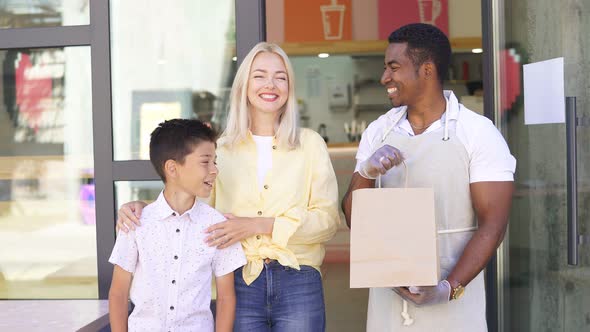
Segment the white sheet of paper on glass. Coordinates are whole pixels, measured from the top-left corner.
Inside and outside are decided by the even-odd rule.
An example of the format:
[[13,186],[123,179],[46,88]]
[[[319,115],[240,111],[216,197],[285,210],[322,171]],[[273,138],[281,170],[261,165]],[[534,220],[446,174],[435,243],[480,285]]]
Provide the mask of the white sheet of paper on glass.
[[523,65],[525,125],[536,124],[561,123],[565,123],[565,106],[564,83],[564,57]]

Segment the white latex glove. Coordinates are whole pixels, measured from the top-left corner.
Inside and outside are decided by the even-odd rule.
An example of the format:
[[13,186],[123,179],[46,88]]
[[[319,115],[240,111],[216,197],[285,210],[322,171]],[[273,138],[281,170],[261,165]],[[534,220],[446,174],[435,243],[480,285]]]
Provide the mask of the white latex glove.
[[375,151],[372,156],[360,164],[359,173],[362,176],[367,179],[376,179],[379,174],[383,175],[391,168],[401,163],[404,159],[404,158],[400,150],[390,145],[384,145]]
[[413,286],[408,288],[402,287],[392,289],[404,299],[411,302],[417,306],[425,306],[437,304],[446,303],[450,301],[451,286],[447,280],[442,280],[435,286],[427,286],[417,287]]

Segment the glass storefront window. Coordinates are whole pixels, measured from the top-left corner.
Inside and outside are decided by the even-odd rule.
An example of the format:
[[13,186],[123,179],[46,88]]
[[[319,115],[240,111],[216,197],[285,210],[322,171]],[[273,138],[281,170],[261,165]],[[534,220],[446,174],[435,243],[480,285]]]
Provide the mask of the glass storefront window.
[[89,0],[38,0],[34,1],[12,0],[0,1],[0,28],[20,28],[84,25],[89,25]]
[[0,299],[98,298],[93,155],[90,52],[90,47],[59,48],[7,50],[0,52],[2,79],[0,114]]
[[[156,0],[128,0],[122,1],[111,1],[111,19],[112,98],[114,137],[114,160],[148,159],[149,134],[161,121],[172,118],[197,118],[212,124],[217,129],[224,127],[230,87],[236,70],[235,45],[234,0],[209,1],[205,0],[176,0],[167,2],[165,8]],[[137,36],[150,36],[143,39]]]

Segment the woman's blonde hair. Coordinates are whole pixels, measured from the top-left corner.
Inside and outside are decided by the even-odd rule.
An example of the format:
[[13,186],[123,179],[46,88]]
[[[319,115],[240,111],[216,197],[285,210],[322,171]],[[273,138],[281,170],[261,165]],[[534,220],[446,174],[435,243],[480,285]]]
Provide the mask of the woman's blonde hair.
[[251,120],[249,112],[249,103],[247,95],[247,90],[252,64],[256,56],[260,53],[266,52],[276,54],[281,57],[286,68],[288,80],[288,97],[286,102],[282,109],[275,127],[275,137],[279,145],[291,149],[296,148],[299,144],[299,130],[297,104],[295,97],[294,73],[290,62],[285,52],[276,44],[264,42],[260,42],[252,48],[239,67],[232,85],[230,96],[230,105],[226,128],[221,136],[220,145],[226,144],[230,146],[243,141],[247,136]]

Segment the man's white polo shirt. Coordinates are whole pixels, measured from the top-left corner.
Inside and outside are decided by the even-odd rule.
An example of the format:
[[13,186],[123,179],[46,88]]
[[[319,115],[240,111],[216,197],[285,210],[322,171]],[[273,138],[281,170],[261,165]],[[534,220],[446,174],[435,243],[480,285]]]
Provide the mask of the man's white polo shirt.
[[172,210],[161,193],[156,201],[144,208],[141,217],[141,226],[128,233],[119,232],[109,263],[110,262],[133,274],[130,297],[135,307],[128,321],[129,331],[214,331],[214,322],[210,308],[212,275],[221,276],[232,272],[247,262],[239,242],[225,249],[209,248],[204,241],[207,235],[204,231],[207,227],[226,219],[219,212],[206,204],[197,200],[192,208],[182,215]]
[[[516,164],[515,158],[511,155],[505,140],[497,129],[489,119],[471,111],[460,104],[452,91],[444,91],[446,102],[446,110],[440,119],[431,124],[424,133],[438,130],[442,131],[444,127],[445,116],[449,116],[449,130],[455,132],[458,139],[464,146],[469,157],[469,169],[470,183],[490,181],[513,181]],[[355,172],[358,172],[361,163],[372,155],[379,146],[384,133],[389,130],[404,135],[413,136],[414,133],[404,113],[406,106],[402,106],[389,111],[370,124],[363,134],[359,146],[356,157],[357,161]]]

